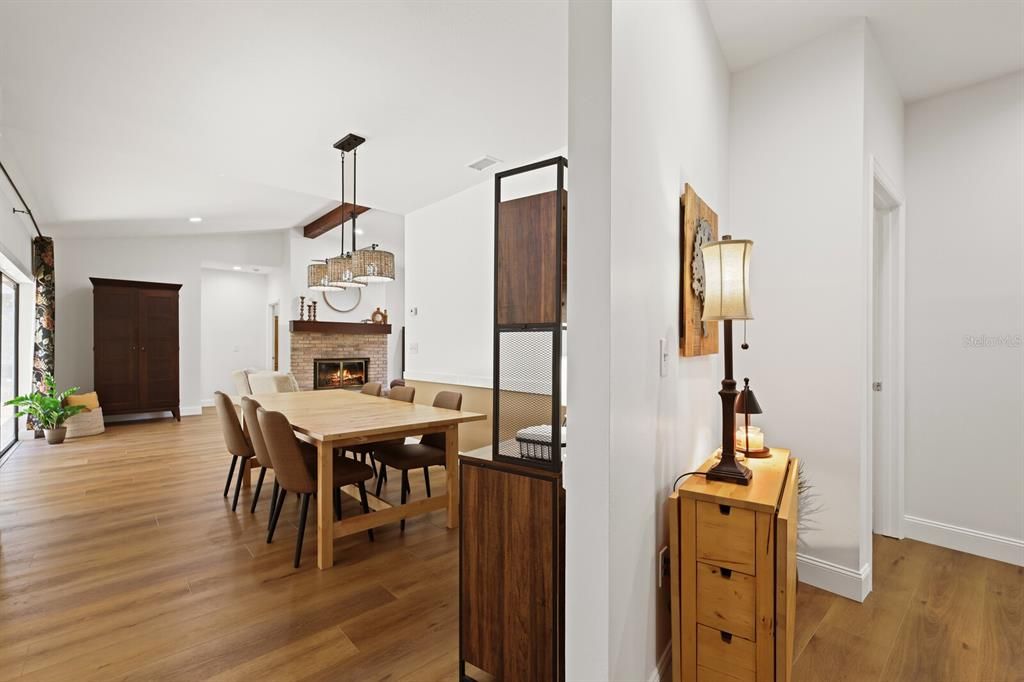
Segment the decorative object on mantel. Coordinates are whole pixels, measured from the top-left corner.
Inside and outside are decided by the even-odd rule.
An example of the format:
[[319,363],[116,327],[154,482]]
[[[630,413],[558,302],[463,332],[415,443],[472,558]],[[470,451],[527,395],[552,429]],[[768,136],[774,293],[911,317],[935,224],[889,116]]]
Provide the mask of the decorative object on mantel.
[[315,321],[313,317],[313,304],[311,304],[313,303],[307,304],[307,319],[310,321]]
[[317,302],[313,300],[312,307],[312,321],[317,321]]
[[379,305],[372,314],[371,319],[372,323],[377,324],[387,324],[387,315],[386,311],[382,311]]
[[744,387],[737,397],[735,403],[736,413],[744,415],[745,424],[736,431],[736,449],[748,457],[759,458],[770,456],[770,450],[764,444],[764,436],[761,429],[750,425],[750,414],[763,414],[762,409],[749,385],[749,378],[744,378]]
[[681,209],[680,250],[680,285],[679,352],[681,356],[688,357],[716,354],[718,350],[718,323],[702,320],[706,288],[706,279],[702,247],[718,239],[718,216],[696,193],[688,183],[680,199]]
[[300,321],[305,319],[305,297],[300,295],[299,312],[299,319]]
[[749,275],[750,258],[753,242],[748,240],[732,240],[731,236],[725,235],[721,241],[713,242],[703,247],[706,291],[702,321],[723,321],[725,353],[724,364],[725,375],[720,393],[722,404],[722,455],[719,463],[707,471],[707,480],[730,482],[748,486],[753,472],[736,460],[735,435],[736,398],[738,393],[733,375],[732,320],[753,320],[750,306]]

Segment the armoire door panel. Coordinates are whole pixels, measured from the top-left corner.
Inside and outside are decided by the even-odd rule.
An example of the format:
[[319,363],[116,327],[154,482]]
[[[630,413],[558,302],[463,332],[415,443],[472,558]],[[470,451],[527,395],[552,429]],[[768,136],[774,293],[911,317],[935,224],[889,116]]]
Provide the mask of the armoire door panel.
[[139,405],[138,324],[138,290],[131,288],[106,287],[94,289],[94,354],[94,384],[102,405],[110,411],[134,409]]
[[140,391],[142,404],[147,407],[176,407],[179,401],[178,364],[179,341],[178,332],[178,291],[152,290],[143,290],[139,292],[140,370]]

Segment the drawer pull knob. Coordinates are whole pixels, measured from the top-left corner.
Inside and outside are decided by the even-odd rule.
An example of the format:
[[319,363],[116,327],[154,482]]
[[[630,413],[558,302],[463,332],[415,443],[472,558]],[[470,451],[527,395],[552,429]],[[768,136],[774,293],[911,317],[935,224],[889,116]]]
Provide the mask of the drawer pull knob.
[[732,508],[728,505],[720,504],[719,506],[719,510],[722,515],[726,515],[726,516],[730,515],[731,509]]
[[732,569],[722,568],[720,569],[722,577],[726,579],[730,579],[732,574]]
[[730,644],[733,637],[731,633],[725,632],[720,632],[721,640],[727,644]]

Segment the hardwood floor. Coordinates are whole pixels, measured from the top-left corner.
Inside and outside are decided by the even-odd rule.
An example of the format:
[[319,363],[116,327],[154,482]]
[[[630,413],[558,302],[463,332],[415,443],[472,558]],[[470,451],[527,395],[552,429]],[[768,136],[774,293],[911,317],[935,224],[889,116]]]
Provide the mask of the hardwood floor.
[[[338,565],[323,573],[316,568],[315,522],[308,525],[301,568],[292,569],[298,505],[291,496],[271,545],[265,543],[271,479],[268,475],[255,516],[249,513],[249,493],[244,491],[235,514],[221,495],[229,463],[214,414],[109,428],[106,434],[49,448],[41,441],[22,443],[0,468],[0,679],[49,680],[175,679],[448,680],[457,678],[458,532],[445,530],[445,511],[409,520],[404,536],[396,525],[378,529],[373,544],[362,534],[336,541]],[[399,476],[394,476],[382,496],[397,503]],[[444,476],[439,468],[432,477],[433,495],[444,494]],[[414,500],[425,496],[421,475],[411,473]],[[362,514],[357,502],[344,495],[344,516]]]
[[[50,448],[40,441],[22,443],[0,466],[0,680],[383,680],[413,682],[457,679],[458,533],[446,530],[444,511],[410,520],[404,537],[396,525],[378,529],[372,545],[363,534],[336,541],[338,564],[328,572],[315,569],[315,523],[308,526],[301,569],[292,569],[297,507],[293,496],[283,514],[272,546],[264,543],[272,477],[268,476],[256,515],[248,514],[249,492],[244,492],[236,514],[221,495],[228,465],[215,415],[110,427],[106,434]],[[795,678],[806,681],[1024,681],[1024,569],[912,541],[875,538],[874,593],[861,605],[802,584],[798,594]],[[421,476],[412,474],[413,500],[424,496]],[[435,496],[445,490],[440,469],[431,478]],[[361,514],[358,504],[345,496],[344,515]],[[397,503],[398,486],[391,482],[383,496]]]

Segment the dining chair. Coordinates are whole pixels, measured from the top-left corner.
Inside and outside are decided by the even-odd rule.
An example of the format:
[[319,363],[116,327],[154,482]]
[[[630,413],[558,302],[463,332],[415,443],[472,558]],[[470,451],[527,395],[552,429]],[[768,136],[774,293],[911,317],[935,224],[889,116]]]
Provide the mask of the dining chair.
[[247,468],[249,461],[255,454],[249,439],[244,432],[239,421],[237,412],[229,397],[222,392],[218,391],[214,393],[214,401],[226,447],[232,459],[224,489],[223,497],[227,497],[233,475],[238,465],[238,475],[231,509],[235,512],[236,509],[243,477],[247,475]]
[[[370,465],[375,476],[379,476],[376,464],[374,461],[373,454],[375,447],[384,443],[403,443],[405,439],[372,442],[355,446],[344,448],[352,452],[355,457],[358,457],[361,462],[365,463],[368,455],[370,459]],[[393,389],[389,392],[387,398],[391,400],[412,403],[415,396],[415,387],[400,386]]]
[[[409,470],[422,468],[427,497],[431,496],[429,466],[445,466],[445,432],[438,432],[422,435],[418,444],[406,444],[402,441],[391,441],[381,444],[375,448],[373,455],[380,467],[375,494],[379,497],[381,493],[382,483],[386,478],[386,470],[388,466],[402,471],[401,486],[401,504],[405,504],[411,491],[408,475]],[[450,391],[441,391],[434,397],[433,406],[439,408],[460,410],[462,403],[462,393]],[[400,525],[403,532],[405,527],[405,518]]]
[[402,379],[393,379],[389,385],[389,390],[399,386],[406,386],[406,382]]
[[[260,466],[260,472],[258,477],[251,504],[250,513],[255,513],[256,508],[267,469],[272,469],[273,465],[271,460],[258,422],[257,411],[261,407],[259,402],[247,396],[243,396],[241,400],[241,407],[244,425],[243,430],[248,436],[256,459]],[[278,494],[279,486],[275,476],[274,488],[272,492],[271,509],[273,509]]]
[[[301,500],[301,505],[294,561],[294,567],[299,568],[310,498],[317,490],[317,470],[315,456],[310,456],[308,449],[304,452],[287,418],[279,412],[268,411],[261,407],[257,411],[257,418],[273,467],[279,491],[272,510],[266,543],[271,543],[288,492],[299,493]],[[359,488],[363,513],[370,513],[365,483],[373,475],[370,467],[355,461],[336,457],[334,463],[334,478],[332,485],[335,497],[335,514],[340,516],[340,487],[353,484]],[[373,541],[373,531],[369,528],[368,537]]]
[[296,392],[300,390],[296,379],[291,373],[272,371],[261,371],[248,374],[248,379],[251,389],[251,394],[266,394],[273,393]]
[[382,393],[382,384],[378,382],[366,382],[362,387],[360,392],[363,394],[380,397]]

